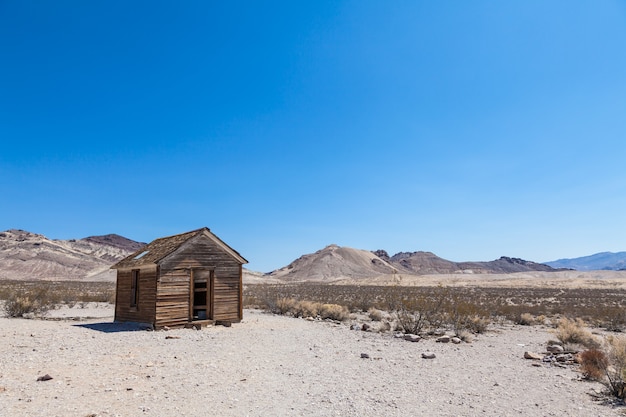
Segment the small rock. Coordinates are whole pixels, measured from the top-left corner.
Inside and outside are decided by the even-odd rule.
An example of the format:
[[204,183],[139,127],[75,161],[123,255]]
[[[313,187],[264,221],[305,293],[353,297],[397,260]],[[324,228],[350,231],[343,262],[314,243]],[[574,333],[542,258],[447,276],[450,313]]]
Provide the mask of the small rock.
[[405,338],[405,335],[402,333],[395,333],[394,336],[394,338],[398,338],[401,339]]
[[556,361],[559,362],[566,362],[573,361],[573,355],[569,354],[560,354],[556,355]]
[[180,336],[175,336],[169,335],[164,338],[166,339],[180,339]]
[[405,336],[404,334],[404,339],[411,342],[417,342],[421,340],[421,338],[419,335],[411,334],[406,334]]
[[559,345],[550,345],[546,347],[548,352],[556,353],[560,353],[564,352],[564,350],[563,346]]
[[437,338],[435,342],[446,343],[450,342],[451,337],[447,335],[443,335],[443,336]]
[[459,344],[463,341],[459,338],[457,337],[453,337],[449,340],[454,344]]
[[368,359],[370,358],[369,354],[365,353],[361,353],[360,356],[360,357],[364,359]]
[[369,331],[371,327],[369,324],[365,323],[363,323],[361,327],[361,330],[364,331]]
[[310,321],[314,321],[315,319],[313,317],[309,316],[305,318],[305,320]]
[[527,359],[535,360],[539,360],[543,359],[543,355],[538,354],[538,353],[527,351],[525,351],[524,354],[524,358]]
[[48,374],[43,375],[45,376],[41,376],[37,378],[37,381],[46,381],[54,379]]
[[350,330],[354,330],[357,331],[361,330],[360,326],[357,324],[353,324],[350,326]]
[[425,359],[434,359],[436,357],[435,353],[431,352],[423,352],[421,355],[422,358]]

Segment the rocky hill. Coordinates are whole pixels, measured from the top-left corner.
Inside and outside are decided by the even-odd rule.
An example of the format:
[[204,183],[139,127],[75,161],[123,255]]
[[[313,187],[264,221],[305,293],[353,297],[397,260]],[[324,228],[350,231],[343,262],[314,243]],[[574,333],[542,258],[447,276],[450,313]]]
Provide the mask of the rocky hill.
[[291,281],[309,280],[316,281],[333,281],[344,278],[360,278],[393,273],[394,268],[391,264],[369,251],[337,246],[332,244],[312,254],[303,255],[287,266],[269,273],[269,277],[282,280]]
[[42,235],[20,230],[13,229],[0,233],[0,279],[33,280],[41,279],[48,280],[114,280],[115,276],[114,271],[109,271],[109,267],[114,263],[140,248],[145,243],[136,242],[118,235],[93,236],[82,239],[60,240],[52,240]]
[[557,270],[549,266],[517,258],[503,257],[493,261],[481,262],[454,262],[441,258],[430,252],[401,252],[391,256],[384,250],[378,250],[373,252],[334,245],[330,245],[312,254],[303,255],[284,268],[272,272],[266,277],[286,281],[337,281],[345,279],[355,279],[397,274],[418,275],[443,274],[503,274],[536,271],[550,272]]

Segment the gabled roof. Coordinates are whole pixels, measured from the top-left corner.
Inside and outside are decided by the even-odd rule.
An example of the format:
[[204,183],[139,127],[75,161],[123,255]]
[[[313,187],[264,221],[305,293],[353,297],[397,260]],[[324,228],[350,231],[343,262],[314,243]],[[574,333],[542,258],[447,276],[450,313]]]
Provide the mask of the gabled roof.
[[117,263],[110,268],[117,269],[138,267],[153,264],[157,264],[163,259],[181,247],[184,243],[197,236],[203,234],[212,240],[219,246],[236,259],[243,264],[248,263],[246,259],[211,232],[207,227],[176,235],[156,239]]

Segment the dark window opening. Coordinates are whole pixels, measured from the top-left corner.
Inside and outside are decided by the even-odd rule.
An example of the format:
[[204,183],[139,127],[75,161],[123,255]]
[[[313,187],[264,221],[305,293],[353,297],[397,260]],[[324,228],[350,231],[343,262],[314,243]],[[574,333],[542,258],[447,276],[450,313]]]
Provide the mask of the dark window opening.
[[130,307],[132,307],[136,308],[138,304],[139,287],[139,270],[132,270],[131,281],[131,290]]

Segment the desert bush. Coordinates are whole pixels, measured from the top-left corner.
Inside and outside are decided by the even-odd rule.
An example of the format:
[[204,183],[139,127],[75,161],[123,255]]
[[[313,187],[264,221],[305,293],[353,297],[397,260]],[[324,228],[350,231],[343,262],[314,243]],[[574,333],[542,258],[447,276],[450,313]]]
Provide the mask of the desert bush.
[[339,321],[343,321],[349,319],[349,312],[347,308],[343,306],[336,304],[322,304],[320,307],[319,314],[320,318],[325,319],[330,319]]
[[282,297],[277,299],[273,306],[272,313],[283,315],[290,313],[293,313],[297,304],[296,299]]
[[579,345],[591,349],[600,347],[600,344],[596,337],[585,327],[584,321],[578,318],[575,320],[571,320],[567,318],[562,318],[558,320],[555,334],[559,341],[565,346]]
[[622,337],[609,336],[606,340],[607,348],[608,366],[606,369],[606,385],[612,395],[623,400],[626,399],[626,338]]
[[580,370],[585,378],[597,381],[603,381],[608,367],[608,359],[606,355],[602,350],[595,349],[584,350],[580,355]]
[[48,311],[54,307],[54,300],[51,298],[47,287],[43,286],[29,291],[19,290],[8,293],[3,308],[7,317],[23,317],[28,314],[41,315],[45,315]]
[[447,315],[449,324],[451,324],[456,334],[463,330],[468,330],[474,333],[483,333],[486,331],[490,321],[487,317],[487,313],[479,305],[456,298],[448,308]]
[[626,309],[622,307],[607,307],[600,310],[601,317],[599,318],[601,325],[610,331],[617,332],[621,332],[626,326]]
[[316,302],[308,301],[301,301],[297,303],[296,307],[297,317],[316,317],[319,315],[321,304]]
[[384,315],[383,311],[380,310],[375,308],[371,307],[368,311],[369,318],[373,321],[380,321],[383,319]]
[[521,313],[514,321],[515,325],[516,324],[529,326],[535,324],[535,319],[533,315],[529,313]]

